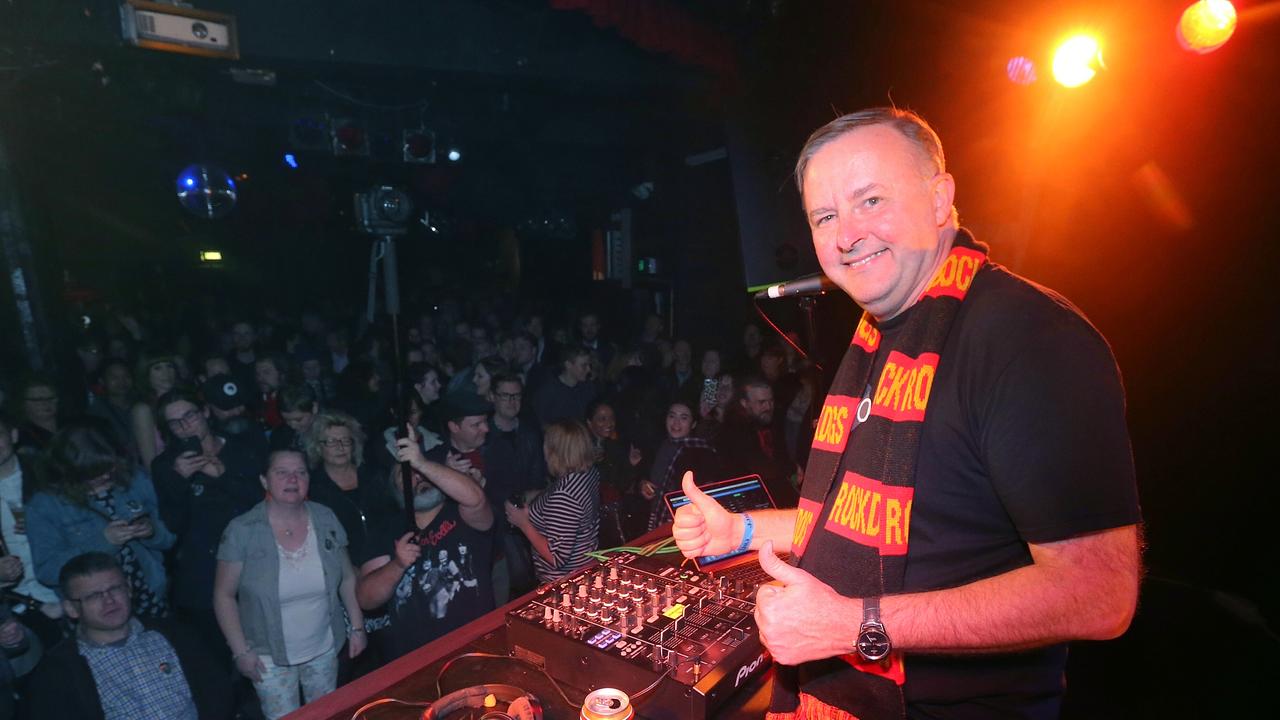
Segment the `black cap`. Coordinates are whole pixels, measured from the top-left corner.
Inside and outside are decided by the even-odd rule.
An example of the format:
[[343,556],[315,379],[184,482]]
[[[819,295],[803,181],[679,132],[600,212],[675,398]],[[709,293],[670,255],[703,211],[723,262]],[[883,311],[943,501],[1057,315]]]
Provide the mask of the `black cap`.
[[493,410],[493,405],[474,392],[470,391],[456,391],[446,395],[441,401],[442,415],[446,420],[456,422],[462,418],[474,416],[488,416]]
[[206,403],[220,410],[229,410],[246,405],[245,397],[239,385],[231,375],[225,374],[218,374],[207,379],[202,386],[202,393]]

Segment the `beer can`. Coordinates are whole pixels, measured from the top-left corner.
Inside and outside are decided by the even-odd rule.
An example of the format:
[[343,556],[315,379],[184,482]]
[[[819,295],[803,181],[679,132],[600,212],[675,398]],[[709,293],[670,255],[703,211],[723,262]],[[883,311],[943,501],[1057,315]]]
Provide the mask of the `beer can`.
[[614,688],[601,688],[589,693],[584,699],[580,715],[580,720],[633,720],[635,712],[626,693]]

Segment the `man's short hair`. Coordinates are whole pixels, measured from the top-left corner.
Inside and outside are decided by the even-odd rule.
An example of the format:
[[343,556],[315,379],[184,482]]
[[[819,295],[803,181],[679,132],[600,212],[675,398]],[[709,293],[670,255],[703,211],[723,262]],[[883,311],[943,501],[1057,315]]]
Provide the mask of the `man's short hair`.
[[492,375],[490,386],[492,392],[502,383],[514,383],[519,385],[523,391],[524,383],[519,375],[508,372],[502,372]]
[[487,416],[493,412],[493,406],[474,392],[466,390],[457,390],[446,395],[440,402],[441,415],[446,421],[458,424],[466,417],[481,416]]
[[581,357],[590,357],[591,351],[585,346],[569,343],[561,347],[559,357],[561,367],[572,363]]
[[153,407],[154,419],[156,426],[160,431],[166,442],[173,442],[176,438],[164,415],[164,409],[168,406],[177,402],[184,401],[191,403],[200,411],[205,410],[206,404],[197,394],[194,390],[186,387],[175,387],[158,398]]
[[58,583],[62,597],[70,598],[70,583],[75,579],[101,572],[114,570],[123,574],[123,571],[113,556],[103,552],[94,551],[83,553],[74,557],[65,563],[59,573]]
[[287,385],[279,394],[279,409],[280,413],[295,412],[312,412],[317,402],[315,392],[309,385],[303,384]]
[[922,159],[931,164],[935,173],[942,173],[946,171],[944,152],[940,138],[928,123],[915,112],[894,107],[876,107],[844,115],[819,128],[811,134],[800,152],[795,169],[796,183],[802,197],[804,192],[804,176],[810,161],[822,148],[846,134],[863,127],[878,125],[887,125],[900,133],[917,148]]
[[772,384],[761,375],[754,374],[750,374],[739,379],[736,386],[742,398],[746,398],[746,390],[752,387],[772,390]]

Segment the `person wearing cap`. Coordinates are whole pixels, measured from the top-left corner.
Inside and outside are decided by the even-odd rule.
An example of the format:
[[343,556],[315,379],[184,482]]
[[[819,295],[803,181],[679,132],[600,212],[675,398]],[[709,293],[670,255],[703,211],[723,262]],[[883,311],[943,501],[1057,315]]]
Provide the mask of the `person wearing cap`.
[[165,429],[166,447],[150,466],[159,501],[160,516],[177,537],[171,564],[172,600],[178,619],[190,624],[218,656],[229,660],[229,654],[213,613],[213,586],[216,567],[215,553],[223,531],[230,520],[254,507],[263,498],[258,476],[265,463],[265,445],[245,440],[243,436],[219,434],[210,424],[212,410],[191,391],[179,389],[168,392],[156,402],[157,422]]
[[265,451],[267,447],[267,435],[262,424],[250,417],[248,413],[245,390],[234,377],[228,374],[219,374],[209,378],[202,384],[201,392],[210,412],[210,426],[215,435],[226,437],[234,436],[257,447],[258,451]]
[[489,432],[488,416],[493,412],[492,404],[472,392],[456,391],[445,396],[441,402],[441,414],[446,426],[446,442],[434,448],[425,455],[427,459],[447,466],[469,476],[483,488],[486,484],[484,455],[482,450]]

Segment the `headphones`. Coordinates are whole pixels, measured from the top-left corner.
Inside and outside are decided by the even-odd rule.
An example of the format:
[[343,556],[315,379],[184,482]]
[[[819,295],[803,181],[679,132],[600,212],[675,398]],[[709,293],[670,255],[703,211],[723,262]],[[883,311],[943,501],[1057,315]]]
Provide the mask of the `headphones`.
[[[463,688],[442,696],[423,712],[421,720],[446,720],[457,711],[472,709],[487,711],[480,715],[481,720],[543,720],[543,707],[537,697],[515,686],[500,684],[483,684]],[[492,705],[486,705],[486,701],[491,695],[493,699]]]

